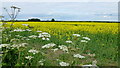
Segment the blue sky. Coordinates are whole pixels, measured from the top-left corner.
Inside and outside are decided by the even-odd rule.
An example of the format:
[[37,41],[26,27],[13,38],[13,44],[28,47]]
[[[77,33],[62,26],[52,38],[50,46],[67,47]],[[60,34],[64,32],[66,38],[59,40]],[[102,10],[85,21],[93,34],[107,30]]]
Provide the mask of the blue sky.
[[[44,20],[50,20],[51,18],[55,18],[56,20],[73,21],[79,21],[83,20],[88,21],[94,21],[92,20],[99,21],[97,20],[102,21],[117,21],[118,15],[117,17],[118,9],[118,3],[116,2],[4,2],[2,6],[5,7],[9,8],[9,7],[13,5],[17,6],[21,8],[21,12],[18,17],[18,19],[27,19],[32,17],[36,17],[41,19]],[[3,10],[3,14],[5,15],[6,14]],[[10,19],[7,17],[6,17],[6,18]]]

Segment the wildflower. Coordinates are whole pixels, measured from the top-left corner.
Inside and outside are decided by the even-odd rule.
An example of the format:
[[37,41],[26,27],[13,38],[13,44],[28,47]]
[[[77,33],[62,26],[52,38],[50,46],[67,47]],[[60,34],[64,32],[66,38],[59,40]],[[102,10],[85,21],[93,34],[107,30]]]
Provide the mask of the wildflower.
[[19,45],[15,44],[14,43],[11,47],[14,49],[15,48],[19,48]]
[[14,36],[22,38],[21,37],[23,36],[17,35]]
[[14,44],[11,46],[14,50],[14,48],[18,48],[19,49],[21,47],[26,47],[24,46],[28,45],[28,43],[23,43],[19,44]]
[[43,32],[44,33],[40,33],[38,37],[41,38],[43,39],[41,40],[51,40],[49,38],[51,37],[49,33]]
[[29,56],[24,57],[29,60],[30,60],[35,57]]
[[10,42],[15,42],[20,40],[15,38],[13,39],[11,39]]
[[58,50],[58,48],[54,48],[56,49],[50,49],[53,50],[54,52]]
[[9,47],[11,45],[9,44],[2,44],[1,43],[0,48],[5,47]]
[[87,43],[89,41],[83,40],[80,41],[83,42]]
[[66,43],[72,43],[72,41],[66,41]]
[[25,40],[29,40],[31,39],[27,39]]
[[83,39],[89,40],[91,39],[87,37],[83,37]]
[[48,48],[53,47],[57,44],[52,43],[48,43],[50,44],[47,44],[41,47],[44,48]]
[[95,55],[96,54],[92,54],[88,53],[89,56],[94,57]]
[[29,52],[35,54],[39,52],[39,51],[32,49],[27,52]]
[[78,34],[73,34],[73,36],[80,37],[80,35]]
[[35,32],[40,32],[41,33],[43,31],[37,31]]
[[27,39],[27,37],[22,37],[21,40],[23,40]]
[[25,30],[27,31],[31,31],[33,30],[27,29]]
[[39,61],[37,62],[41,65],[45,65],[44,64],[43,62],[46,60],[42,59]]
[[12,31],[18,32],[22,32],[26,30],[18,29],[16,29]]
[[59,66],[69,66],[69,63],[63,62],[58,63],[61,65]]
[[29,38],[37,38],[37,36],[36,35],[33,35],[29,36]]
[[43,37],[42,40],[46,40],[47,39]]
[[22,43],[18,45],[20,46],[18,47],[24,47],[29,44],[27,43]]
[[48,38],[46,38],[46,40],[51,40]]
[[92,65],[96,65],[97,63],[97,61],[95,59],[92,63]]
[[24,26],[28,26],[28,24],[21,24]]
[[89,68],[87,67],[92,68],[100,68],[96,65],[97,61],[95,60],[91,63],[93,64],[86,65],[82,65],[83,68]]
[[80,59],[84,58],[85,58],[85,57],[79,54],[74,54],[73,56],[77,58],[82,58]]
[[63,45],[57,47],[59,47],[59,48],[63,50],[63,51],[68,53],[68,49],[67,46]]
[[39,36],[40,37],[51,37],[49,33],[43,32],[44,33],[40,33]]

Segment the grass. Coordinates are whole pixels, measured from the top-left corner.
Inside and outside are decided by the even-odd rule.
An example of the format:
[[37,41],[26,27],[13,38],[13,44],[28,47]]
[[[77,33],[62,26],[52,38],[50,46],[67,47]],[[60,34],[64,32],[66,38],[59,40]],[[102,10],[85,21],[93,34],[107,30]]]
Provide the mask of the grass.
[[[3,44],[5,44],[7,43],[11,45],[11,47],[14,43],[16,45],[23,43],[27,43],[28,45],[22,48],[18,48],[11,49],[12,47],[9,49],[7,48],[4,49],[6,50],[2,50],[6,53],[4,54],[3,55],[3,65],[7,65],[25,66],[41,66],[41,63],[38,62],[43,59],[46,61],[42,62],[44,65],[45,66],[60,66],[59,63],[62,62],[62,61],[70,64],[70,66],[78,66],[87,64],[91,64],[94,60],[97,60],[97,65],[102,66],[117,66],[118,52],[118,47],[117,43],[118,35],[118,23],[101,23],[95,22],[91,23],[87,22],[15,22],[12,30],[13,32],[10,32],[8,29],[9,34],[5,32],[7,31],[7,30],[3,31]],[[35,31],[40,31],[49,33],[51,35],[50,40],[43,40],[40,38],[29,38],[29,36],[34,35],[39,36],[37,35],[41,34]],[[67,53],[63,51],[57,46],[62,45],[63,45],[67,46],[69,53]],[[54,47],[43,49],[42,46],[43,46],[50,43],[53,43],[57,45]],[[84,56],[86,57],[82,59],[73,57],[74,54],[80,54]],[[34,49],[39,51],[39,53],[35,54],[35,55],[31,53],[27,52],[31,49]],[[82,43],[81,40],[83,40],[83,37],[87,37],[91,39],[86,43]],[[15,29],[17,29],[18,28],[23,30],[26,29],[33,30],[31,31],[23,31],[19,32],[13,31]],[[30,60],[29,60],[25,58],[27,56],[31,56],[35,57],[33,58]],[[29,24],[29,25],[34,28],[28,28],[27,26],[21,25],[23,24]],[[78,37],[74,37],[73,34],[79,34],[82,36]],[[9,22],[3,27],[9,27],[9,26],[11,22]],[[72,44],[71,44],[64,42],[69,40],[73,42]],[[8,43],[8,39],[6,38],[9,36],[10,41],[12,40],[14,41],[10,42]],[[54,52],[54,51],[50,49],[54,49],[57,48],[59,49],[58,50]],[[87,54],[89,53],[92,55],[93,54],[95,54],[95,56],[91,56]],[[13,40],[14,39],[18,39],[18,42],[17,40]],[[16,36],[16,35],[20,35],[21,36]],[[30,40],[27,40],[28,39]],[[60,60],[57,60],[58,59]]]

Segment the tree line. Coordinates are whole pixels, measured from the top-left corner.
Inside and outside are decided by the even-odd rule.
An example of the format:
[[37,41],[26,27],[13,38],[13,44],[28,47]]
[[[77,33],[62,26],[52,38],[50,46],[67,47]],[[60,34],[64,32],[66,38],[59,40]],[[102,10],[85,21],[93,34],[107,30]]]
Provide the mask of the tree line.
[[[38,22],[41,21],[40,19],[36,18],[30,18],[32,19],[28,19],[28,21]],[[54,22],[56,20],[53,18],[49,21]]]

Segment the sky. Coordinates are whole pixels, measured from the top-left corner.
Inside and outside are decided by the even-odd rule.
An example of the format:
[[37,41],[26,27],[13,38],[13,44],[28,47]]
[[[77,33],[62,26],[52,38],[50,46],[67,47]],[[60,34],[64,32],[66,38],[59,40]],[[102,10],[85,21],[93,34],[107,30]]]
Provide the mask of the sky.
[[3,2],[119,2],[119,0],[0,0]]
[[[24,0],[24,3],[23,1],[13,0],[15,1],[11,0],[4,0],[4,3],[2,0],[2,4],[1,6],[3,7],[10,8],[10,6],[14,5],[20,7],[21,9],[21,11],[17,18],[18,19],[23,20],[23,19],[27,20],[29,18],[39,18],[43,20],[50,20],[51,18],[55,18],[57,20],[62,21],[60,20],[65,21],[117,21],[118,19],[118,0],[108,0],[110,1],[106,0],[68,0],[70,1],[66,0],[30,0],[28,3],[28,0]],[[6,14],[4,10],[0,9],[1,12],[2,10],[2,12],[6,17],[6,19],[10,19],[9,18]]]

